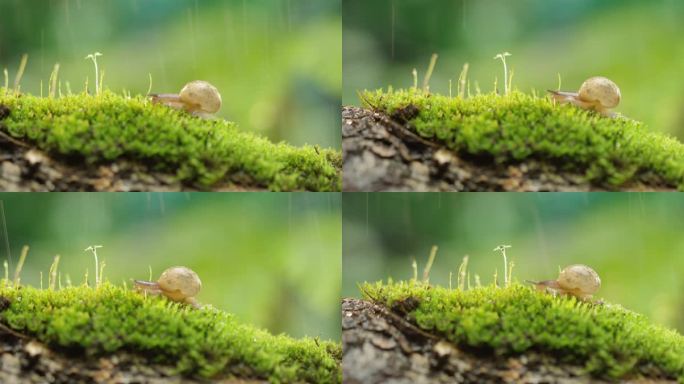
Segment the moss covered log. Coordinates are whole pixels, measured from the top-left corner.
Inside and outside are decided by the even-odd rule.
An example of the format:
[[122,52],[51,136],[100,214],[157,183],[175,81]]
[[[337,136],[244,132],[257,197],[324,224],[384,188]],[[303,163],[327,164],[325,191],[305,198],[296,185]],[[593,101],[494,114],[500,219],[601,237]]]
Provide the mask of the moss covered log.
[[284,143],[276,144],[255,134],[239,130],[236,124],[223,120],[206,120],[160,105],[151,103],[143,96],[127,97],[106,91],[96,97],[82,94],[51,98],[37,97],[0,90],[0,105],[4,111],[0,117],[0,130],[15,139],[20,140],[52,155],[82,163],[84,167],[111,163],[117,160],[131,161],[145,165],[149,170],[170,173],[183,183],[209,189],[216,185],[233,184],[246,187],[265,188],[276,191],[287,190],[337,191],[341,188],[340,174],[341,156],[337,150],[319,148],[314,146],[294,147]]
[[446,340],[463,349],[500,357],[516,356],[528,352],[543,353],[565,362],[581,365],[591,376],[613,380],[639,377],[660,378],[684,381],[684,337],[675,331],[653,324],[645,317],[614,304],[582,302],[570,297],[557,297],[536,291],[530,287],[517,284],[504,288],[493,286],[480,287],[468,290],[450,289],[413,281],[366,284],[361,286],[364,297],[407,319],[424,331]]
[[579,173],[589,183],[617,190],[635,183],[684,189],[684,144],[671,137],[650,131],[644,124],[624,117],[609,118],[568,105],[558,105],[549,99],[515,91],[505,96],[494,94],[482,94],[466,98],[430,94],[419,89],[399,90],[363,91],[360,96],[364,105],[387,115],[406,126],[421,137],[464,156],[498,164],[517,164],[530,160],[546,163],[562,172]]
[[2,304],[0,320],[6,327],[35,339],[51,347],[78,353],[88,358],[113,355],[119,352],[132,353],[144,357],[150,364],[159,363],[173,366],[177,373],[187,377],[220,378],[238,378],[252,380],[265,380],[276,383],[304,382],[317,383],[341,383],[340,359],[341,349],[338,343],[307,338],[297,340],[284,335],[274,335],[250,325],[240,323],[234,316],[209,306],[198,310],[158,297],[145,297],[141,294],[107,283],[95,288],[83,286],[52,290],[42,290],[29,287],[14,288],[5,282],[0,289]]

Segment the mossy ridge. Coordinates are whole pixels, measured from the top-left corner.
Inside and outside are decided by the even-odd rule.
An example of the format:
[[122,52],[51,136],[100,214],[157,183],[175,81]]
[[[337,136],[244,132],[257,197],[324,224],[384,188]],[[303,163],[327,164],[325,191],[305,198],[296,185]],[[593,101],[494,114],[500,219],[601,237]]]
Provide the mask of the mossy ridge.
[[395,282],[364,283],[360,288],[365,298],[398,311],[407,313],[412,322],[422,329],[440,336],[457,345],[492,351],[497,355],[513,355],[532,350],[550,353],[562,360],[567,360],[584,365],[589,374],[616,379],[642,374],[668,375],[684,383],[684,337],[676,332],[650,323],[647,318],[616,305],[598,305],[581,302],[574,298],[554,297],[516,283],[506,288],[490,286],[464,290],[435,287],[412,280]]
[[234,123],[221,120],[203,120],[161,105],[152,104],[142,96],[126,97],[105,90],[99,96],[72,95],[55,98],[45,98],[28,95],[18,95],[0,90],[0,103],[10,108],[10,115],[0,123],[0,127],[16,138],[27,140],[48,153],[81,159],[90,164],[110,162],[120,158],[128,159],[146,164],[154,171],[173,172],[181,182],[208,188],[231,180],[249,187],[265,187],[272,190],[340,191],[341,187],[340,173],[341,155],[338,151],[308,146],[298,148],[282,143],[275,144],[254,134],[240,131]]
[[265,379],[275,383],[298,382],[341,383],[341,347],[335,343],[307,338],[298,340],[282,335],[275,336],[255,327],[239,323],[233,315],[211,308],[197,310],[157,297],[145,297],[138,293],[108,283],[104,283],[95,289],[83,286],[65,288],[57,291],[36,289],[31,287],[14,288],[4,285],[0,289],[0,296],[9,300],[9,306],[0,313],[1,322],[17,331],[30,334],[48,345],[80,350],[91,357],[123,351],[142,354],[153,362],[174,365],[180,374],[210,377],[231,375],[244,378]]
[[[458,153],[491,158],[498,163],[514,163],[530,159],[537,159],[558,165],[560,170],[570,170],[582,172],[588,181],[617,188],[639,181],[666,184],[684,190],[684,145],[675,139],[659,133],[649,132],[643,124],[626,118],[608,118],[567,105],[554,105],[551,100],[513,91],[509,95],[481,94],[468,98],[450,97],[428,93],[419,89],[389,90],[365,91],[359,94],[365,106],[391,115],[396,114],[408,119],[411,125],[420,136],[441,142]],[[418,108],[410,114],[409,105]]]

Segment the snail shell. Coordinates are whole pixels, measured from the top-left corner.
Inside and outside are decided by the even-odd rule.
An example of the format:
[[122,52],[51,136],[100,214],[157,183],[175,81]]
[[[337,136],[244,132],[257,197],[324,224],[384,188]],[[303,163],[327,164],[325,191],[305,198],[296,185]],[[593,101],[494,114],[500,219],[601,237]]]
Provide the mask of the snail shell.
[[176,301],[185,301],[187,298],[196,296],[199,292],[201,288],[201,281],[196,273],[187,267],[178,266],[180,267],[172,267],[164,271],[158,280],[159,287],[169,299]]
[[200,80],[196,80],[188,83],[182,88],[179,94],[181,101],[190,107],[190,111],[199,111],[207,113],[215,113],[220,109],[222,101],[218,89],[208,82]]
[[620,103],[621,95],[619,87],[612,81],[607,78],[598,76],[596,77],[592,77],[583,82],[578,93],[580,100],[594,104],[599,104],[601,109],[608,109],[616,107]]
[[585,265],[578,264],[568,266],[561,271],[557,281],[559,286],[564,290],[574,293],[579,296],[591,295],[598,291],[601,285],[601,280],[597,273],[591,268]]

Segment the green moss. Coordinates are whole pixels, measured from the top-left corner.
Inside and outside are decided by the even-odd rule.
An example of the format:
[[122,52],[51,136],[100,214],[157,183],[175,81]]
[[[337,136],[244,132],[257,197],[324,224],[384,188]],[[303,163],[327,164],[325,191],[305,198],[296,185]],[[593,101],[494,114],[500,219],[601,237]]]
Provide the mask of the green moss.
[[16,289],[4,286],[0,290],[0,295],[9,300],[10,306],[0,313],[1,322],[17,331],[26,333],[49,345],[81,351],[91,357],[123,351],[142,355],[156,362],[174,365],[180,374],[210,377],[229,375],[239,377],[264,379],[275,382],[341,383],[340,359],[341,349],[338,343],[308,339],[296,340],[284,335],[275,336],[249,325],[240,324],[233,315],[211,308],[198,310],[157,297],[145,297],[138,293],[106,283],[96,289],[80,286],[54,291],[23,287]]
[[391,282],[386,283],[365,284],[361,287],[365,297],[400,312],[406,312],[410,320],[422,329],[445,338],[459,346],[480,349],[502,356],[520,354],[530,350],[555,355],[561,360],[583,365],[590,374],[601,377],[620,378],[656,372],[684,381],[684,337],[676,332],[651,323],[643,316],[611,304],[598,305],[581,302],[573,298],[558,297],[538,292],[529,287],[516,284],[506,289],[490,286],[464,291],[428,286],[418,282]]
[[50,153],[83,161],[88,164],[99,164],[125,159],[145,164],[155,171],[170,172],[185,184],[194,184],[206,188],[226,182],[249,187],[262,187],[274,190],[340,191],[341,187],[340,174],[341,154],[337,151],[309,146],[298,148],[282,143],[275,144],[260,136],[239,130],[235,124],[222,120],[204,120],[164,106],[150,103],[142,96],[127,98],[105,90],[100,96],[75,95],[58,98],[44,98],[27,95],[17,96],[0,91],[0,103],[10,108],[10,115],[0,122],[0,128],[16,138],[25,140]]
[[[386,91],[362,92],[361,97],[365,104],[388,114],[402,114],[407,117],[415,131],[422,137],[439,142],[459,153],[491,159],[497,163],[515,163],[530,159],[540,160],[558,166],[560,170],[579,172],[591,183],[617,188],[639,181],[667,185],[684,189],[684,144],[671,137],[649,131],[643,124],[626,118],[608,118],[567,105],[555,105],[551,100],[514,92],[507,96],[485,94],[463,99],[431,94],[418,90],[390,90]],[[408,106],[417,106],[417,114],[409,113]]]

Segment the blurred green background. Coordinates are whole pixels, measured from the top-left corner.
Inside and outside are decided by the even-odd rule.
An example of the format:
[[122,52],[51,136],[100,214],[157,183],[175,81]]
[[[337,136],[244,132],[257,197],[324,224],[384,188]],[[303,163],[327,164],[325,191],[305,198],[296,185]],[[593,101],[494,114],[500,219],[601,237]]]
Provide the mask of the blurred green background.
[[23,52],[30,55],[21,86],[23,91],[38,95],[43,80],[43,94],[47,96],[47,83],[54,64],[59,61],[63,92],[68,80],[74,92],[83,90],[86,76],[94,90],[94,71],[92,62],[84,60],[85,55],[98,51],[104,55],[97,62],[105,71],[104,85],[117,93],[125,88],[133,93],[147,94],[150,73],[153,80],[152,93],[177,93],[188,80],[205,79],[217,86],[223,97],[223,106],[217,116],[238,122],[243,130],[260,132],[275,141],[284,140],[297,146],[306,143],[336,148],[340,146],[339,111],[341,88],[341,0],[212,0],[176,1],[154,0],[0,0],[0,67],[8,68],[12,82]]
[[473,93],[477,82],[484,93],[492,91],[495,76],[499,78],[499,89],[503,75],[501,62],[492,58],[498,53],[508,51],[513,55],[506,62],[514,71],[513,86],[523,92],[540,91],[558,88],[558,73],[562,78],[562,90],[576,91],[585,79],[597,75],[609,77],[620,86],[623,98],[616,110],[631,118],[645,122],[652,130],[667,132],[684,140],[684,22],[684,2],[673,0],[522,0],[518,1],[496,0],[345,0],[343,4],[343,79],[343,103],[358,105],[357,90],[384,88],[390,85],[403,88],[412,86],[412,68],[417,68],[421,82],[433,52],[440,55],[430,85],[432,92],[447,94],[449,79],[456,81],[464,63],[470,63],[469,77]]
[[198,273],[204,284],[197,300],[237,315],[241,321],[251,323],[277,333],[284,332],[297,337],[306,335],[325,339],[340,340],[339,309],[341,265],[341,229],[340,194],[330,193],[77,193],[24,194],[2,193],[0,197],[3,203],[7,237],[0,230],[0,253],[5,260],[7,239],[11,249],[12,267],[16,266],[22,246],[29,245],[30,249],[21,277],[22,283],[40,287],[40,271],[44,276],[43,286],[47,286],[47,274],[54,255],[61,254],[60,269],[64,285],[67,273],[74,284],[82,283],[87,268],[92,285],[94,277],[94,260],[92,254],[83,250],[90,245],[103,245],[97,256],[106,263],[104,275],[111,283],[131,285],[131,279],[148,279],[151,266],[154,280],[169,266],[185,265]]
[[415,256],[421,272],[427,260],[432,245],[440,246],[430,277],[430,283],[448,286],[449,272],[456,272],[464,256],[469,255],[469,271],[474,282],[474,274],[478,274],[483,284],[492,284],[495,269],[499,270],[499,282],[502,280],[503,261],[500,252],[492,252],[497,245],[506,244],[513,246],[507,252],[508,258],[514,262],[513,277],[516,281],[556,279],[559,268],[572,264],[587,264],[599,272],[603,285],[596,296],[646,315],[656,322],[684,331],[684,198],[683,194],[653,193],[469,193],[462,194],[412,193],[377,194],[345,193],[343,197],[343,296],[359,296],[357,282],[393,279],[410,279],[412,275],[411,262]]

